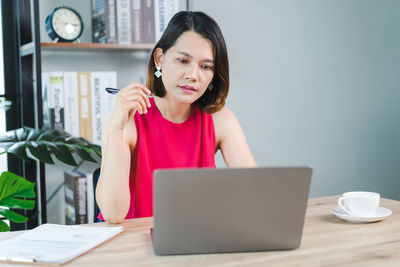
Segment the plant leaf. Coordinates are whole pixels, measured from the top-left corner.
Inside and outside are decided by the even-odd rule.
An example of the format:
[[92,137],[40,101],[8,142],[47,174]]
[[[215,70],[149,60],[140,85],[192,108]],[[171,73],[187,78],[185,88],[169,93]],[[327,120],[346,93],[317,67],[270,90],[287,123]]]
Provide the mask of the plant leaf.
[[9,131],[0,136],[0,147],[6,149],[12,145],[16,142],[18,141],[14,132],[15,131]]
[[0,179],[0,201],[12,196],[19,196],[22,194],[28,194],[24,191],[30,191],[34,189],[35,183],[33,183],[29,181],[24,178],[13,173],[9,172],[6,171],[1,174]]
[[60,130],[56,129],[55,131],[55,135],[56,134],[60,137],[64,139],[64,141],[72,136],[71,135],[71,134],[68,133],[62,130]]
[[8,148],[9,147],[14,144],[16,143],[14,142],[12,142],[0,141],[0,147],[7,150]]
[[45,131],[41,133],[41,135],[36,139],[39,141],[43,140],[46,141],[52,141],[52,140],[54,137],[51,130],[53,129],[48,129],[46,128],[41,130],[45,130]]
[[101,150],[96,150],[94,151],[96,154],[97,155],[101,158],[102,157],[102,153]]
[[0,201],[0,206],[17,209],[24,209],[31,210],[34,208],[35,204],[35,200],[32,200],[22,199],[11,197],[9,197]]
[[100,157],[102,156],[101,150],[101,146],[94,144],[90,144],[90,147],[94,152],[95,153]]
[[29,132],[29,133],[26,140],[29,141],[33,140],[37,140],[37,139],[40,135],[41,134],[39,130],[35,129],[28,128],[30,129]]
[[15,212],[8,209],[0,208],[0,215],[2,215],[11,221],[17,223],[22,223],[27,221],[28,219],[28,218]]
[[63,139],[65,139],[71,136],[69,133],[60,130],[49,128],[45,128],[38,130],[41,134],[38,136],[37,141],[42,140],[48,141],[52,141],[53,142],[57,140],[61,140],[66,141]]
[[77,164],[75,160],[72,156],[72,154],[65,145],[61,144],[57,144],[46,142],[46,143],[50,148],[50,149],[54,154],[56,158],[60,161],[72,166],[77,166]]
[[0,220],[0,232],[6,232],[10,231],[10,228],[7,223],[6,223],[2,220]]
[[22,141],[26,140],[26,138],[28,135],[28,131],[24,128],[21,128],[14,130],[15,135],[18,141]]
[[14,195],[15,197],[32,198],[36,197],[36,194],[33,187],[32,189],[30,189],[18,192]]
[[0,135],[0,140],[1,144],[3,142],[11,142],[15,143],[14,142],[18,141],[14,132],[15,130],[11,131],[9,131],[4,134],[1,137]]
[[19,158],[28,162],[30,162],[29,158],[26,153],[25,142],[21,141],[15,143],[7,149],[7,152],[15,155]]
[[[33,209],[36,200],[29,200],[14,198],[17,196],[35,196],[34,189],[35,184],[29,181],[22,177],[10,172],[3,172],[0,176],[0,206],[22,209]],[[8,209],[2,208],[0,207],[0,215],[1,215],[16,223],[26,222],[28,218]],[[1,229],[6,229],[3,224]]]
[[97,161],[91,156],[89,152],[88,152],[83,148],[77,145],[73,145],[74,149],[79,156],[83,159],[91,162],[97,163]]
[[67,144],[76,145],[85,146],[89,145],[89,143],[86,139],[82,138],[71,138],[67,140],[66,141]]
[[47,149],[46,145],[40,142],[32,141],[28,142],[27,143],[27,144],[32,155],[41,161],[45,163],[52,164],[54,164],[54,162],[50,155],[49,151]]

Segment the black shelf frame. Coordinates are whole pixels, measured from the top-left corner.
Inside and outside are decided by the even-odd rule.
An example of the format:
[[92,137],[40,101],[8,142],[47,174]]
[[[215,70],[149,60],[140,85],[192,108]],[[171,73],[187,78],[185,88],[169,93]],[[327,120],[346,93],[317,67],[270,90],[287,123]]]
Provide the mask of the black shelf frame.
[[[1,0],[1,6],[3,30],[4,77],[5,93],[5,97],[12,102],[12,106],[6,113],[6,129],[11,130],[27,126],[34,128],[41,128],[43,119],[42,114],[41,77],[41,57],[40,42],[39,19],[39,0]],[[11,231],[31,229],[47,221],[45,174],[45,165],[32,160],[29,164],[13,155],[8,155],[8,170],[26,178],[28,180],[36,183],[36,204],[34,210],[28,210],[16,211],[29,218],[28,222],[22,223],[11,223]]]

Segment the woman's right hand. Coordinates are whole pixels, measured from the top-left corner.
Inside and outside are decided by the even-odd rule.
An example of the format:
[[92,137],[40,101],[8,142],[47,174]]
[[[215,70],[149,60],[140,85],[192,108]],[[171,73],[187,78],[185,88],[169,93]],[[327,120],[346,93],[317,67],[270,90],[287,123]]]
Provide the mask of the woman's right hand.
[[151,107],[148,95],[152,92],[145,86],[137,82],[133,82],[118,92],[116,102],[114,107],[110,115],[110,125],[111,129],[116,130],[123,130],[134,115],[137,111],[140,115],[141,114],[147,113],[147,108]]

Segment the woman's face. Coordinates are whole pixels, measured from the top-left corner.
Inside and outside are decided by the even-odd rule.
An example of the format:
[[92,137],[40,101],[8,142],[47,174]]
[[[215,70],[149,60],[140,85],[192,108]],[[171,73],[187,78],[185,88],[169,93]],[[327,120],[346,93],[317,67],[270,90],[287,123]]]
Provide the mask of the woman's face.
[[172,97],[180,102],[187,103],[192,103],[202,96],[213,79],[214,71],[214,64],[213,47],[211,42],[200,35],[192,31],[186,31],[178,38],[175,44],[165,54],[159,47],[155,52],[155,65],[161,67],[162,75],[161,77],[166,90],[166,97]]

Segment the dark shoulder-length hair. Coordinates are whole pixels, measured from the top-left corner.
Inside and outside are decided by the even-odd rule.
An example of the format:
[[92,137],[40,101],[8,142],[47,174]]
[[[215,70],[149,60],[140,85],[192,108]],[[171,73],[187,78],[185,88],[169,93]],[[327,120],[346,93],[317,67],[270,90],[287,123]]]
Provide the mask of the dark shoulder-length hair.
[[155,46],[151,54],[150,60],[148,65],[147,86],[154,94],[160,97],[165,96],[166,92],[161,78],[156,78],[154,74],[156,67],[154,61],[154,53],[157,48],[161,48],[164,53],[175,44],[177,39],[186,31],[193,31],[212,42],[214,57],[214,75],[211,83],[213,86],[212,91],[207,89],[203,95],[193,103],[199,108],[209,114],[219,111],[225,104],[229,89],[229,63],[225,41],[221,30],[215,20],[203,12],[182,11],[175,14],[168,24],[162,36]]

